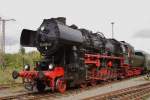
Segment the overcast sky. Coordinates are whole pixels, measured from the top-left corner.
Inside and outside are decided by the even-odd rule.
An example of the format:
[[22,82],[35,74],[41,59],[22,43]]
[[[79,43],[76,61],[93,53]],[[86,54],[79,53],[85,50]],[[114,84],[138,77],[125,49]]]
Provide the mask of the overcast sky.
[[150,53],[150,14],[149,9],[150,11],[150,0],[0,0],[0,16],[4,18],[13,18],[17,20],[14,22],[7,22],[6,27],[6,44],[7,42],[6,51],[10,53],[17,52],[19,47],[19,39],[21,32],[22,29],[25,28],[35,30],[38,28],[44,18],[48,19],[49,18],[62,16],[60,17],[66,17],[67,19],[67,24],[72,25],[70,24],[75,24],[81,28],[85,28],[91,30],[95,32],[98,31],[103,32],[106,37],[110,38],[111,36],[111,21],[115,22],[114,31],[115,35],[114,35],[116,39],[121,40],[128,42],[133,45],[136,49],[141,49],[146,51]]

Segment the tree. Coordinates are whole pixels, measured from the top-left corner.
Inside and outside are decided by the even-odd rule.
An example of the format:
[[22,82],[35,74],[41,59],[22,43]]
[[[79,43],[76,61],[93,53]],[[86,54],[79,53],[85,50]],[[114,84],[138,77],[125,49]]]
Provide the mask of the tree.
[[19,53],[22,55],[26,54],[25,53],[25,48],[21,46],[19,50]]

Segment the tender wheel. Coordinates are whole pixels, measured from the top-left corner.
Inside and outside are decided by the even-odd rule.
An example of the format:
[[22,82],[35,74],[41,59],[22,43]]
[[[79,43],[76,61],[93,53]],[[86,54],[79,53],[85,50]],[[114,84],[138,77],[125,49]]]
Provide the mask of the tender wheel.
[[46,86],[45,85],[43,82],[44,81],[38,81],[36,86],[38,91],[40,92],[44,92]]
[[65,80],[62,78],[58,78],[56,81],[56,87],[57,91],[61,92],[59,93],[64,93],[66,90],[66,85],[67,87]]
[[91,83],[92,87],[93,86],[97,85],[97,81],[96,80],[92,80]]
[[86,88],[87,87],[87,83],[83,83],[81,84],[80,85],[81,88]]

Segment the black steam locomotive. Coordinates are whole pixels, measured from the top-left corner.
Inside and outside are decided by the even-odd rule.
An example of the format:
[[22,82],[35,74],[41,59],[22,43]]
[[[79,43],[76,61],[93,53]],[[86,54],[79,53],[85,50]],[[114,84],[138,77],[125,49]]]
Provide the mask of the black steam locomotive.
[[[25,65],[25,69],[19,72],[13,71],[13,77],[15,80],[18,76],[28,80],[28,84],[33,87],[35,86],[40,91],[44,91],[46,86],[50,87],[53,91],[57,90],[62,93],[65,91],[67,86],[69,87],[78,86],[84,87],[88,84],[95,85],[99,81],[103,81],[113,79],[117,79],[121,78],[130,77],[142,74],[148,68],[144,61],[149,62],[148,57],[144,59],[144,56],[138,52],[135,52],[134,48],[129,44],[124,41],[118,41],[115,39],[108,39],[100,32],[94,33],[86,29],[79,28],[75,25],[70,26],[66,25],[66,20],[64,17],[45,19],[44,20],[40,27],[35,31],[24,29],[22,32],[20,40],[21,45],[27,47],[36,47],[44,58],[37,62],[33,71],[29,70],[30,65]],[[142,59],[141,63],[137,63],[139,59]]]

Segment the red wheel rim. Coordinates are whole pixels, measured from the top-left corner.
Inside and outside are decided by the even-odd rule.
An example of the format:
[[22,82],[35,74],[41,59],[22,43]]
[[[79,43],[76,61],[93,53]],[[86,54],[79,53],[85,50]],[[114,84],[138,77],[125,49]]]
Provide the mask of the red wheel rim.
[[64,93],[66,90],[66,82],[62,79],[58,79],[57,82],[58,82],[57,85],[57,89],[60,93]]
[[92,86],[95,86],[97,84],[96,81],[97,80],[92,80],[91,83]]

